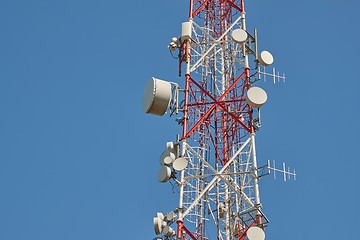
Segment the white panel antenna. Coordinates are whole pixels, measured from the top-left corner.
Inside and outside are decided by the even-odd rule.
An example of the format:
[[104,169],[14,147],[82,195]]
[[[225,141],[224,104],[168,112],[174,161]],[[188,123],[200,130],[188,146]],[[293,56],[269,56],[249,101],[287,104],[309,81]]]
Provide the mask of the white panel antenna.
[[191,22],[183,22],[182,25],[182,27],[181,40],[187,40],[191,38],[192,32],[192,26]]

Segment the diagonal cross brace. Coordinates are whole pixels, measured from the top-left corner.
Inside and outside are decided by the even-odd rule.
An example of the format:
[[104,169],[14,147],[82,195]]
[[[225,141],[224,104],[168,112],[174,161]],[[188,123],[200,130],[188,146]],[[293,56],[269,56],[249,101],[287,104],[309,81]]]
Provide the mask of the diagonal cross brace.
[[220,36],[214,44],[212,44],[210,48],[198,59],[196,63],[194,63],[190,69],[190,72],[193,72],[204,59],[218,44],[229,32],[238,22],[242,20],[242,17],[240,16],[230,25],[228,29],[226,29],[224,33]]
[[232,118],[243,126],[247,131],[251,132],[251,129],[242,122],[236,115],[232,113],[225,107],[221,104],[221,100],[225,98],[225,97],[236,85],[240,80],[242,78],[243,78],[246,73],[246,71],[245,70],[232,84],[217,100],[196,81],[190,77],[191,82],[194,84],[210,98],[214,101],[214,103],[210,108],[195,124],[183,138],[185,139],[189,137],[199,126],[203,121],[209,117],[209,116],[218,105],[229,114]]
[[223,167],[219,172],[216,173],[220,175],[216,175],[202,191],[181,216],[181,219],[178,220],[180,220],[184,219],[184,217],[188,215],[190,212],[202,198],[213,186],[219,179],[221,174],[229,167],[238,155],[245,147],[251,140],[251,138],[248,138],[246,141],[238,150],[233,156]]
[[[233,179],[229,176],[226,176],[230,179],[227,179],[221,175],[218,176],[230,187],[239,195],[242,196],[245,201],[252,207],[254,207],[254,204],[244,192],[239,191],[239,187],[235,184],[234,183]],[[216,170],[197,152],[188,144],[185,141],[185,147],[193,153],[199,159],[215,174],[217,174]],[[247,141],[242,145],[246,146],[247,145],[249,141]],[[233,156],[233,158],[237,158],[236,157],[240,152]]]
[[229,3],[230,6],[231,4],[231,8],[232,7],[239,11],[240,12],[242,12],[242,9],[236,5],[231,1],[229,0],[224,0]]
[[[194,17],[200,12],[204,9],[203,8],[208,1],[209,3],[209,0],[205,0],[192,14],[191,16]],[[241,12],[242,12],[242,9],[229,0],[225,0],[225,2],[228,2],[231,7],[232,7]]]
[[192,17],[195,17],[203,8],[206,3],[210,1],[208,0],[206,0],[192,13]]

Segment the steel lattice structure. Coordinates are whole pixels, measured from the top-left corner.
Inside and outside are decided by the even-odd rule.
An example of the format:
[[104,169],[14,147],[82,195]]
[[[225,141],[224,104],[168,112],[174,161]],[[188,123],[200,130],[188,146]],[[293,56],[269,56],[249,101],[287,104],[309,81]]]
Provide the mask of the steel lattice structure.
[[[260,121],[260,110],[249,105],[246,100],[246,93],[259,79],[259,66],[256,31],[250,33],[246,27],[244,0],[190,0],[189,22],[191,26],[191,38],[180,39],[177,44],[179,51],[179,70],[185,70],[185,82],[183,90],[184,99],[178,112],[184,115],[179,122],[182,126],[182,133],[177,142],[178,150],[178,157],[184,157],[188,162],[187,168],[172,175],[179,187],[179,204],[176,210],[177,218],[167,223],[177,228],[176,233],[163,236],[167,239],[217,239],[221,240],[240,239],[246,239],[246,230],[253,226],[257,226],[263,229],[269,223],[262,210],[259,189],[259,168],[257,162],[255,138],[255,132],[259,129]],[[247,38],[242,44],[234,41],[231,34],[234,29],[243,29],[247,34]]]

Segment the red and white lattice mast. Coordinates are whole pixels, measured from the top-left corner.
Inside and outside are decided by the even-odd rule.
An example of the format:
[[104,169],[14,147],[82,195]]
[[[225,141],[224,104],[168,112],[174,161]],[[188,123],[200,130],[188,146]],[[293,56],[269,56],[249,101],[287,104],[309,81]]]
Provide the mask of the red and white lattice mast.
[[163,236],[157,239],[219,239],[223,240],[238,239],[263,240],[265,236],[263,229],[269,223],[262,210],[259,188],[259,179],[262,175],[262,170],[280,171],[285,175],[296,175],[285,170],[278,170],[268,165],[258,168],[255,139],[255,132],[261,128],[260,109],[267,99],[267,93],[257,85],[262,76],[270,75],[275,79],[285,79],[274,72],[269,74],[259,68],[272,64],[274,58],[266,50],[258,54],[256,30],[251,33],[246,28],[245,8],[244,0],[190,0],[189,20],[183,23],[181,36],[173,39],[169,46],[171,52],[179,51],[179,73],[185,72],[185,85],[151,78],[146,87],[143,106],[145,112],[160,115],[169,110],[170,115],[178,115],[176,121],[182,125],[182,132],[174,142],[168,142],[166,151],[160,156],[161,167],[158,176],[160,182],[174,181],[179,188],[179,202],[176,208],[166,214],[158,213],[154,220],[155,233]]

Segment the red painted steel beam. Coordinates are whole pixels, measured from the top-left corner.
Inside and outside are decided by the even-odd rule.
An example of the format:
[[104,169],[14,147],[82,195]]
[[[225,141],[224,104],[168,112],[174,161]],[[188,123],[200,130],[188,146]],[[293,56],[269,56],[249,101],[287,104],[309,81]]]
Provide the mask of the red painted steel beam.
[[179,239],[183,239],[184,235],[184,231],[185,232],[189,235],[192,240],[197,240],[197,239],[193,234],[193,233],[186,228],[183,223],[183,221],[179,220],[176,222],[178,227],[177,232],[177,238]]
[[242,12],[242,9],[238,6],[234,4],[234,1],[226,0],[225,1],[227,2],[234,8],[239,11]]
[[[193,11],[194,0],[191,0],[190,3],[190,17],[193,18],[197,15],[202,11],[203,11],[206,4],[210,2],[210,0],[205,0],[194,10]],[[235,0],[220,0],[220,2],[226,3],[233,8],[241,12],[243,12],[242,6],[243,5],[239,6],[235,4]]]
[[178,239],[182,239],[183,232],[183,228],[184,226],[182,221],[178,221],[176,222],[178,226],[177,231],[177,237]]
[[[188,106],[198,106],[209,105],[217,103],[215,102],[198,102],[194,103],[188,104]],[[240,99],[236,100],[232,100],[220,101],[223,103],[230,103],[241,102],[245,100],[243,99]]]
[[240,238],[239,236],[239,240],[244,240],[246,236],[247,231],[248,229],[256,224],[255,220],[246,230],[241,236]]
[[189,89],[190,79],[190,75],[188,74],[186,74],[186,78],[185,91],[185,95],[184,100],[185,98],[184,113],[184,117],[183,132],[183,136],[185,136],[187,129],[188,110],[188,103]]
[[[221,104],[221,100],[229,93],[244,76],[246,73],[246,71],[240,75],[224,93],[217,99],[213,96],[207,91],[197,82],[189,76],[187,80],[188,81],[189,80],[194,84],[204,93],[210,98],[214,101],[214,103],[210,108],[195,124],[186,134],[183,134],[183,139],[185,139],[189,137],[199,126],[203,121],[209,117],[209,116],[217,106],[219,106],[225,110],[232,118],[243,126],[247,131],[251,132],[251,129],[242,122],[236,115],[232,113],[225,107]],[[186,105],[185,108],[187,110],[188,105]]]
[[191,15],[191,17],[194,17],[203,10],[203,8],[208,1],[209,3],[209,0],[205,0]]
[[197,240],[197,238],[193,235],[191,231],[189,231],[183,224],[183,230],[190,236],[192,240]]

